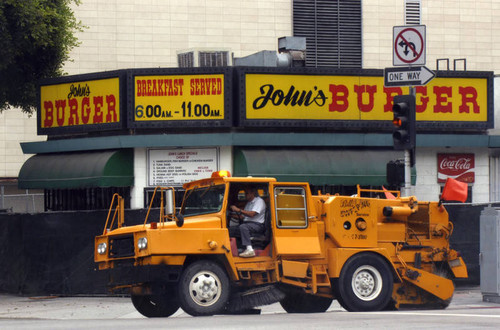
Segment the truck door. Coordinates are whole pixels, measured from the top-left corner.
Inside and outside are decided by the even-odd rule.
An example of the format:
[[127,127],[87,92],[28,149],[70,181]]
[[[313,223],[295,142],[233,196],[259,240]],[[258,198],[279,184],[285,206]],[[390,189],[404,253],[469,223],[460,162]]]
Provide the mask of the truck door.
[[279,256],[320,254],[321,251],[317,228],[316,215],[311,202],[310,190],[307,184],[294,183],[271,183],[270,189],[271,195],[271,199],[272,225],[274,232],[273,238],[276,252]]

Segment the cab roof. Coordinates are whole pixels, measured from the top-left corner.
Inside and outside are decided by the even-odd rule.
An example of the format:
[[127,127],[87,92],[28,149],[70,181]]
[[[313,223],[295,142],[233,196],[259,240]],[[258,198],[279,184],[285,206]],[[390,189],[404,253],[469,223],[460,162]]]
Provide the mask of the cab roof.
[[202,179],[186,183],[183,186],[184,189],[190,189],[194,187],[200,187],[220,184],[224,184],[228,182],[254,183],[265,183],[274,182],[278,181],[274,178],[264,177],[212,177],[210,178]]

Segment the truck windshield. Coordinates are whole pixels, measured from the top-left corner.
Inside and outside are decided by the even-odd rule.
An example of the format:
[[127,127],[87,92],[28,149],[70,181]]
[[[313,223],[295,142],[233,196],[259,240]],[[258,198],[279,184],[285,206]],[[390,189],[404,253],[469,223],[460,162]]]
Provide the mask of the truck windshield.
[[199,188],[195,188],[191,190],[186,191],[181,212],[185,216],[191,216],[212,213],[219,212],[222,207],[224,199],[225,185],[216,185],[207,187]]

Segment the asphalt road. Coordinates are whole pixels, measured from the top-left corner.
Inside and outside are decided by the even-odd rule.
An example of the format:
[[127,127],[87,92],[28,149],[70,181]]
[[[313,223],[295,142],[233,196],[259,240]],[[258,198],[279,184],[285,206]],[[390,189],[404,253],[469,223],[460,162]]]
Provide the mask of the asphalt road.
[[385,312],[357,313],[346,312],[335,301],[326,313],[306,314],[287,314],[278,303],[263,307],[260,315],[220,315],[209,317],[191,317],[180,310],[170,318],[148,319],[136,312],[129,298],[109,297],[25,297],[0,294],[0,329],[117,329],[126,330],[170,328],[175,329],[289,329],[360,329],[365,328],[378,329],[475,329],[500,328],[500,304],[483,302],[479,288],[463,288],[457,290],[450,306],[444,310],[405,310]]

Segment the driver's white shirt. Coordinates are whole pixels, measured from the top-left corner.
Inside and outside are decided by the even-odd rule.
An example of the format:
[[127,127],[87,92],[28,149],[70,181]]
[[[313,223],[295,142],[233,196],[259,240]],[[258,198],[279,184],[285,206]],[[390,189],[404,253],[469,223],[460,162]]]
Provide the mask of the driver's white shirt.
[[256,215],[253,217],[244,216],[243,222],[247,222],[248,221],[255,222],[263,224],[265,221],[265,213],[266,205],[263,199],[257,196],[255,196],[253,200],[247,203],[244,208],[245,211],[255,211]]

